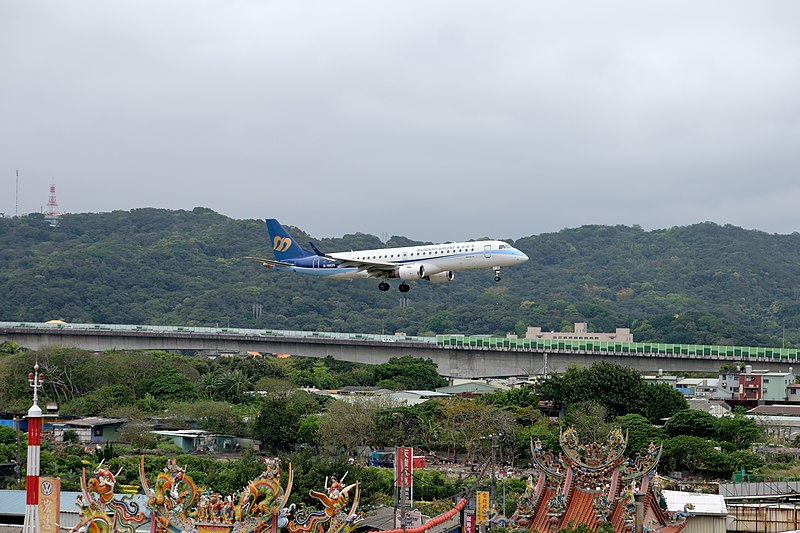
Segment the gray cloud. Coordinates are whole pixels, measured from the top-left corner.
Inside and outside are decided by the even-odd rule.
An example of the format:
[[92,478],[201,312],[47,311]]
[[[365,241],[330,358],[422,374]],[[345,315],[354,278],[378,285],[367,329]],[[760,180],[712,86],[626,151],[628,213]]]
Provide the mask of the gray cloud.
[[353,232],[401,234],[420,239],[445,240],[489,235],[512,238],[589,223],[667,227],[707,220],[784,233],[799,230],[794,212],[800,198],[800,100],[799,37],[796,27],[800,6],[791,0],[759,4],[742,1],[603,2],[351,1],[51,1],[11,0],[0,4],[0,211],[14,213],[14,168],[20,168],[20,210],[29,213],[46,203],[48,183],[55,180],[62,209],[75,213],[151,206],[189,209],[200,204],[236,218],[277,217],[321,237]]

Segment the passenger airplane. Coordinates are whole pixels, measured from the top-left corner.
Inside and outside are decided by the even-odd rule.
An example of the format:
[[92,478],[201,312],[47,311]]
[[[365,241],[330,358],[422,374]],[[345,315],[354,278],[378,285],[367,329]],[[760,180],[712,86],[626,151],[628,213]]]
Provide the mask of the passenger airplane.
[[452,281],[455,271],[485,268],[493,268],[496,281],[500,281],[500,268],[522,263],[528,260],[528,256],[503,241],[477,241],[332,253],[323,253],[311,242],[312,253],[298,245],[276,219],[265,219],[273,250],[275,259],[253,258],[260,261],[265,267],[281,271],[289,271],[340,279],[375,278],[381,280],[377,287],[382,291],[388,291],[390,286],[386,279],[400,279],[399,292],[408,292],[410,288],[406,281],[423,279],[436,283]]

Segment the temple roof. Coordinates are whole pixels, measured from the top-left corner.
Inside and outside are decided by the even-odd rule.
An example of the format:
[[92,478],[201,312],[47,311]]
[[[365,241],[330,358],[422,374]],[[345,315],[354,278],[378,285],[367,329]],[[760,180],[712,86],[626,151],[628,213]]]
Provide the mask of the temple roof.
[[661,449],[651,443],[647,450],[632,460],[624,456],[628,436],[617,429],[611,432],[605,444],[597,443],[580,444],[575,430],[570,428],[560,434],[561,453],[557,456],[543,449],[540,442],[532,442],[532,454],[537,477],[529,477],[527,489],[520,499],[514,518],[517,524],[532,531],[550,532],[572,525],[584,524],[594,531],[603,523],[608,523],[617,532],[621,533],[633,530],[636,502],[643,502],[644,524],[649,530],[664,533],[676,533],[684,527],[685,513],[669,514],[661,491],[656,469]]

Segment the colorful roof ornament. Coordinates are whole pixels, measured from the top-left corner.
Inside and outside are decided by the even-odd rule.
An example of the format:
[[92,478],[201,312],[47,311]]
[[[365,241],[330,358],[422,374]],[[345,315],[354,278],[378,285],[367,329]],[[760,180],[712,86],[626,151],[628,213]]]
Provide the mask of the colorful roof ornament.
[[635,511],[637,499],[644,501],[644,527],[647,532],[676,533],[682,529],[686,517],[671,517],[666,511],[660,491],[656,469],[662,448],[651,443],[645,452],[632,459],[625,458],[628,436],[619,429],[612,430],[604,443],[581,444],[574,428],[570,427],[560,433],[561,454],[557,456],[545,450],[540,441],[531,441],[531,449],[536,475],[528,478],[525,492],[521,495],[515,512],[511,519],[519,527],[543,532],[555,531],[569,525],[585,524],[594,531],[601,523],[608,523],[619,533],[630,531],[634,528]]

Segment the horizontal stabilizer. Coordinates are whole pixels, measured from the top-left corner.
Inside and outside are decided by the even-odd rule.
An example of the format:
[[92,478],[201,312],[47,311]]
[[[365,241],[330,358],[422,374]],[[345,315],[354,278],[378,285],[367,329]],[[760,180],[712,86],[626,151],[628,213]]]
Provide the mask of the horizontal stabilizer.
[[268,268],[271,268],[275,266],[291,267],[295,265],[289,263],[265,258],[257,257],[245,257],[245,259],[249,259],[258,261],[262,263],[262,265]]

